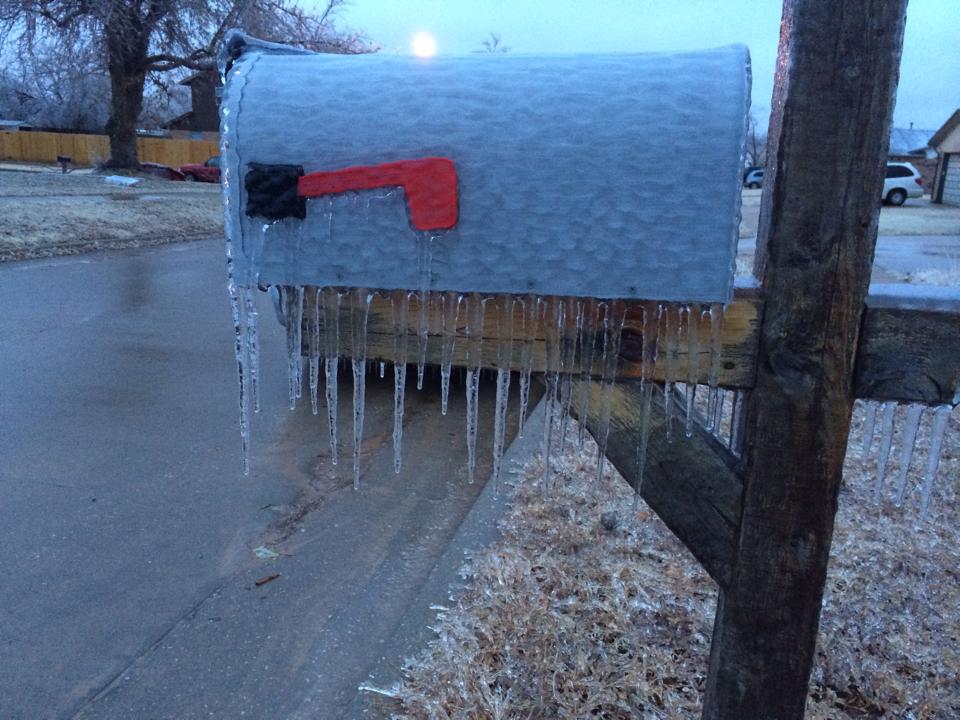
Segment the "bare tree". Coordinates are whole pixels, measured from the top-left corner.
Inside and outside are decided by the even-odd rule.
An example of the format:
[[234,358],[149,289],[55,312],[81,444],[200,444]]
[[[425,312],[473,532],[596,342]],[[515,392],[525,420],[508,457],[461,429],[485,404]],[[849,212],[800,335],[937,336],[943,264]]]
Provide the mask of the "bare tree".
[[767,133],[765,127],[758,121],[755,109],[751,109],[748,119],[747,135],[746,142],[746,158],[748,165],[756,167],[764,167],[766,163]]
[[483,49],[475,52],[482,53],[489,53],[493,54],[500,53],[504,53],[509,51],[510,47],[503,45],[501,36],[499,34],[491,32],[488,38],[481,41]]
[[110,114],[105,128],[110,137],[110,156],[106,166],[124,168],[137,167],[136,126],[143,109],[144,89],[148,78],[180,69],[203,70],[214,68],[217,49],[227,30],[236,26],[265,39],[298,45],[322,52],[355,53],[371,50],[360,35],[338,33],[333,19],[345,0],[326,0],[318,12],[307,11],[293,0],[0,0],[0,39],[14,46],[22,62],[37,54],[38,47],[61,58],[68,65],[78,56],[95,56],[110,82]]

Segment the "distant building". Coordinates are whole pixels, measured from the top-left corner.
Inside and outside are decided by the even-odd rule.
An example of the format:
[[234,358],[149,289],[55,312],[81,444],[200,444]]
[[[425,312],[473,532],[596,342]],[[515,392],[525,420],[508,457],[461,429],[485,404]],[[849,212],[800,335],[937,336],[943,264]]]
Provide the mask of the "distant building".
[[0,119],[0,131],[7,132],[28,131],[33,129],[31,124],[26,121],[20,120],[4,119]]
[[934,134],[934,130],[926,130],[914,129],[912,125],[908,128],[891,128],[888,155],[889,161],[902,162],[908,162],[915,166],[923,177],[925,191],[930,191],[935,175],[937,154],[929,145],[931,139]]
[[958,109],[932,137],[929,144],[936,152],[938,157],[936,173],[932,191],[932,198],[933,202],[960,206],[960,109]]
[[220,81],[215,70],[197,72],[181,81],[180,84],[191,88],[191,110],[188,111],[164,124],[165,128],[171,131],[171,136],[192,139],[214,139],[219,130],[219,101],[216,91]]

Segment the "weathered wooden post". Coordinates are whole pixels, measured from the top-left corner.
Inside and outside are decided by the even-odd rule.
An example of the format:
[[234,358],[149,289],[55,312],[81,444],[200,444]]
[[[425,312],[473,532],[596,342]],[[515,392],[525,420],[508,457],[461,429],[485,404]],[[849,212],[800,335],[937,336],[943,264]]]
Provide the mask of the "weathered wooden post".
[[762,719],[788,720],[803,717],[852,409],[855,353],[872,269],[889,129],[894,105],[905,20],[906,0],[823,2],[816,0],[785,0],[768,148],[767,189],[763,200],[755,268],[765,299],[754,385],[748,402],[742,506],[729,585],[720,591],[703,717],[707,720]]

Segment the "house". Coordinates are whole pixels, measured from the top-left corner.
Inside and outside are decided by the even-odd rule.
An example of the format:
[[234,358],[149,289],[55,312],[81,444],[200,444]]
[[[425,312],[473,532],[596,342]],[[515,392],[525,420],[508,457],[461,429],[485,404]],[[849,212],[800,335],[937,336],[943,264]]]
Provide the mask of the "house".
[[960,206],[960,109],[957,109],[946,122],[933,136],[930,141],[931,147],[936,151],[938,158],[937,167],[932,192],[932,201],[940,203]]
[[907,128],[891,128],[888,155],[888,160],[896,162],[908,162],[915,166],[922,175],[925,189],[931,189],[935,174],[937,162],[936,152],[929,145],[930,139],[934,134],[934,130],[926,130],[914,129],[912,124]]
[[0,132],[8,132],[27,131],[32,130],[32,126],[29,122],[21,120],[4,119],[0,119]]
[[219,80],[215,70],[197,72],[181,81],[180,84],[189,87],[191,91],[191,110],[165,123],[163,127],[170,131],[171,136],[189,139],[198,139],[215,140],[219,129],[219,99],[217,95]]

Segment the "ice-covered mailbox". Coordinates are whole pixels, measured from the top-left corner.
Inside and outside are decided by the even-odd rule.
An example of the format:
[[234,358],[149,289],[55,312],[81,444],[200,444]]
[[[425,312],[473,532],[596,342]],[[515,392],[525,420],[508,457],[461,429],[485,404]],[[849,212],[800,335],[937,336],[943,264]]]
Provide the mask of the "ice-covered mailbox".
[[[560,416],[573,401],[562,382],[574,372],[601,375],[609,384],[616,376],[620,335],[628,309],[637,318],[647,365],[657,363],[657,338],[683,337],[689,346],[702,337],[708,363],[724,305],[732,295],[750,78],[748,52],[741,46],[678,54],[516,55],[420,58],[379,55],[343,56],[306,53],[233,34],[225,46],[222,108],[223,185],[241,381],[242,431],[246,446],[250,406],[256,406],[257,344],[253,291],[258,287],[278,287],[289,338],[291,404],[308,385],[316,412],[318,388],[325,384],[333,454],[336,459],[336,371],[339,357],[350,355],[354,370],[354,475],[357,479],[366,361],[392,362],[397,390],[395,441],[399,469],[406,363],[416,361],[421,384],[424,363],[440,364],[445,412],[451,364],[467,367],[469,476],[473,476],[479,370],[482,366],[499,370],[495,463],[498,472],[511,370],[519,371],[521,402],[526,403],[531,371],[547,372],[549,407]],[[368,358],[368,334],[390,335],[389,350]],[[700,370],[676,366],[673,374],[685,371],[696,382]]]

